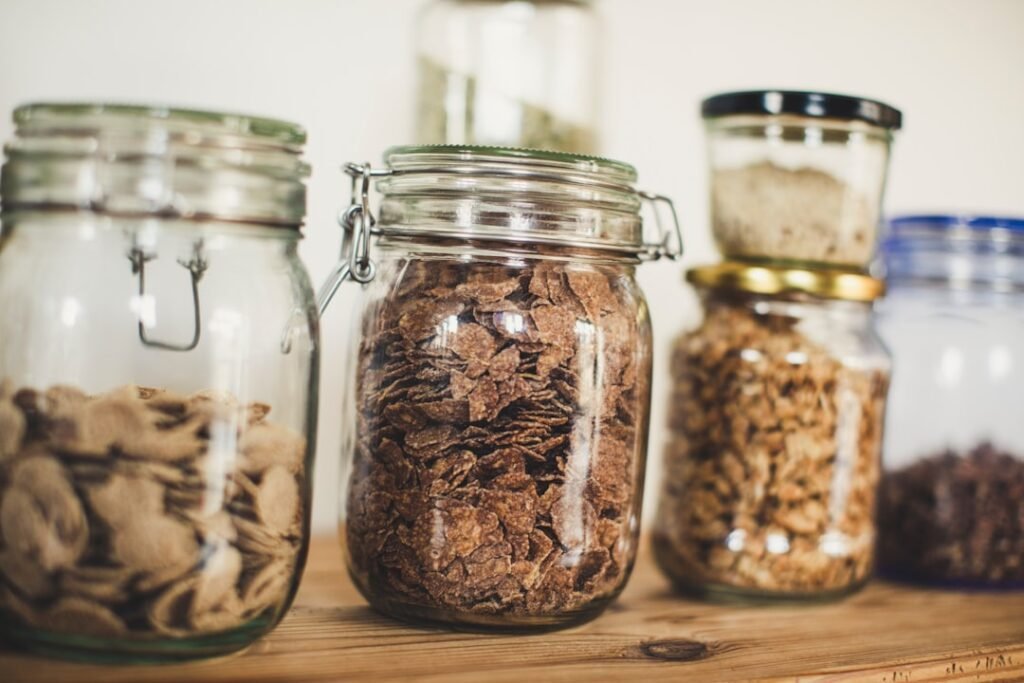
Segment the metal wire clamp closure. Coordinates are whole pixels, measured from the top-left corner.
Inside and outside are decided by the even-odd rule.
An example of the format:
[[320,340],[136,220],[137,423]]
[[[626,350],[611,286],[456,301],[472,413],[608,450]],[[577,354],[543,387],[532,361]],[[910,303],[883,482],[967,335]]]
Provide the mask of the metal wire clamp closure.
[[[197,347],[201,337],[201,312],[198,285],[209,265],[203,254],[203,241],[200,240],[193,245],[193,257],[188,261],[178,260],[178,264],[187,269],[190,275],[193,310],[193,335],[191,341],[183,344],[177,344],[149,339],[147,332],[147,327],[145,319],[140,310],[138,325],[138,335],[142,344],[147,347],[176,352],[189,352]],[[155,260],[156,256],[146,253],[136,245],[129,252],[128,257],[132,265],[132,274],[137,275],[139,285],[138,292],[140,303],[146,299],[145,267],[148,262]]]
[[343,282],[348,279],[364,284],[370,282],[376,274],[376,265],[369,255],[371,238],[376,224],[376,220],[371,210],[369,197],[372,178],[388,174],[374,171],[369,163],[361,164],[347,163],[343,169],[351,177],[351,205],[339,214],[338,222],[344,232],[339,260],[317,294],[317,304],[319,313],[322,317]]
[[[414,173],[468,173],[469,170],[433,168],[399,171],[388,169],[374,170],[369,163],[359,164],[349,163],[344,166],[344,172],[351,177],[351,204],[339,214],[338,221],[343,230],[342,246],[339,260],[317,294],[318,312],[322,317],[343,282],[350,279],[363,284],[370,282],[376,274],[376,265],[370,257],[371,238],[377,233],[376,220],[371,210],[369,196],[372,179]],[[639,248],[629,251],[642,260],[648,261],[663,258],[678,259],[683,253],[683,240],[678,214],[671,199],[666,196],[615,185],[614,189],[632,192],[651,205],[657,230],[657,241],[643,240]],[[558,180],[558,176],[527,171],[496,172],[492,169],[489,173],[525,179]],[[666,227],[660,205],[668,211],[672,226]],[[600,181],[591,181],[591,184],[601,185]]]
[[[673,260],[677,260],[682,256],[684,249],[681,226],[675,206],[673,201],[668,196],[642,191],[637,191],[640,197],[650,203],[660,238],[656,243],[644,242],[645,252],[640,256],[645,260],[657,260],[663,257]],[[672,230],[668,230],[664,225],[661,212],[658,210],[659,204],[664,204],[669,213],[672,223]]]

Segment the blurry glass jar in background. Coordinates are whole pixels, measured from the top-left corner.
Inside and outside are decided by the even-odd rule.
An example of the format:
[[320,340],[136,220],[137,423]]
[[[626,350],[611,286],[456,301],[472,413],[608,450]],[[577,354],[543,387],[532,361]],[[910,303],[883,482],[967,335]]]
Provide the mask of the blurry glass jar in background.
[[394,148],[386,154],[386,168],[375,171],[383,197],[375,244],[376,274],[364,291],[359,338],[353,344],[345,401],[351,463],[343,521],[349,570],[357,587],[374,607],[393,616],[478,627],[521,629],[563,627],[597,616],[623,589],[636,556],[647,440],[652,356],[649,311],[634,274],[643,260],[680,253],[677,240],[645,240],[635,168],[595,157],[519,150],[444,146]]
[[602,28],[596,10],[588,0],[432,0],[419,16],[417,34],[419,85],[416,140],[422,144],[473,144],[520,147],[590,154],[597,153]]
[[1024,587],[1024,269],[1024,219],[935,215],[901,217],[892,221],[882,255],[891,294],[879,308],[879,329],[897,365],[888,412],[883,484],[880,500],[880,569],[890,576],[927,582]]
[[871,574],[876,539],[874,517],[884,410],[890,367],[889,357],[874,332],[871,302],[882,293],[882,283],[865,275],[826,271],[788,270],[729,263],[691,270],[687,278],[699,288],[705,313],[701,327],[678,338],[673,349],[669,429],[658,510],[652,530],[657,563],[681,590],[713,597],[811,599],[841,596],[863,585]]
[[316,418],[317,324],[310,285],[296,252],[305,210],[304,130],[291,124],[249,117],[159,108],[100,105],[32,105],[15,111],[16,135],[7,146],[2,178],[3,224],[0,255],[0,630],[23,648],[76,657],[132,661],[188,658],[237,651],[274,627],[292,600],[307,551],[312,444]]
[[880,213],[893,133],[903,123],[900,111],[874,100],[833,94],[785,91],[753,91],[718,94],[702,102],[702,113],[706,126],[710,171],[712,231],[725,259],[798,263],[803,266],[841,267],[865,271],[875,253]]

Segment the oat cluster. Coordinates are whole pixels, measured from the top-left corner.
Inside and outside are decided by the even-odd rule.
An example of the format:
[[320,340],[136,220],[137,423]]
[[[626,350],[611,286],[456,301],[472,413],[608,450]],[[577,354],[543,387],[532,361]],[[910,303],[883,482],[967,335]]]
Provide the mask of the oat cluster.
[[879,563],[887,572],[921,580],[979,583],[1024,583],[1024,456],[998,450],[991,443],[983,443],[966,452],[948,451],[924,457],[911,465],[883,476],[879,507]]
[[302,495],[306,449],[305,438],[266,419],[270,407],[263,404],[240,405],[231,397],[206,392],[183,396],[157,389],[126,387],[93,397],[71,386],[55,386],[43,391],[0,383],[0,606],[30,627],[71,634],[107,637],[183,637],[233,629],[261,616],[276,615],[288,599],[302,543],[305,502]]
[[673,394],[669,409],[671,436],[665,459],[664,484],[654,537],[657,559],[667,574],[684,587],[720,586],[750,592],[809,594],[843,590],[867,580],[873,561],[875,491],[879,472],[880,438],[888,376],[880,371],[848,367],[825,348],[801,333],[794,319],[772,314],[760,315],[742,303],[709,305],[703,327],[679,339],[673,353]]
[[866,266],[874,254],[877,236],[877,212],[866,198],[844,183],[825,172],[810,168],[790,170],[765,161],[740,168],[715,171],[712,181],[712,214],[714,234],[723,253],[735,257],[749,257]]
[[412,606],[413,615],[472,621],[475,614],[531,617],[570,614],[603,604],[622,588],[635,554],[649,400],[650,342],[645,309],[630,279],[616,272],[539,261],[524,266],[448,261],[407,262],[396,286],[366,314],[358,368],[358,438],[348,499],[347,534],[351,573],[374,604]]

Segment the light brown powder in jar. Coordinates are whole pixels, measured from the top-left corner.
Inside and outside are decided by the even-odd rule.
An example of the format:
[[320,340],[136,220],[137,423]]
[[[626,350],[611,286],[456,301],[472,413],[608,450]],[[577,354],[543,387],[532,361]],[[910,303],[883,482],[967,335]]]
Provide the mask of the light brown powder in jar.
[[786,169],[767,161],[743,167],[716,171],[712,179],[712,209],[713,231],[722,253],[729,257],[774,259],[865,266],[873,255],[877,237],[877,211],[865,196],[826,172],[810,168]]

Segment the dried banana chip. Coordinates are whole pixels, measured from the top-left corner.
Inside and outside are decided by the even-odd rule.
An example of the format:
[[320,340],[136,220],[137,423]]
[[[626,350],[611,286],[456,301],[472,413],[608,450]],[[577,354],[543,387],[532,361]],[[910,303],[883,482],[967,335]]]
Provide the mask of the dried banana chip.
[[50,574],[31,558],[9,547],[0,553],[0,572],[13,587],[18,590],[21,594],[33,599],[44,599],[50,597],[54,594],[55,585]]
[[197,422],[188,421],[174,428],[145,431],[137,433],[127,432],[116,439],[116,443],[125,454],[157,461],[176,462],[196,457],[205,449],[205,442],[198,437],[200,426]]
[[100,486],[89,489],[87,494],[92,509],[106,524],[115,529],[129,525],[136,519],[150,517],[162,513],[164,506],[163,498],[164,488],[157,482],[145,477],[115,474],[106,482]]
[[47,571],[53,571],[74,564],[84,551],[88,542],[88,529],[84,511],[59,462],[52,458],[39,456],[22,459],[13,465],[12,483],[0,504],[0,530],[7,546],[33,558]]
[[206,545],[213,545],[223,542],[234,542],[239,536],[230,514],[222,510],[210,515],[195,513],[189,514],[188,518],[194,525]]
[[85,404],[89,400],[89,396],[79,388],[67,385],[55,385],[43,392],[42,399],[46,412],[51,415],[58,415],[74,409]]
[[233,516],[234,523],[238,531],[238,538],[237,545],[244,553],[273,557],[286,557],[292,555],[295,549],[287,539],[268,530],[264,524],[238,516]]
[[267,404],[259,402],[251,402],[247,408],[248,421],[250,425],[252,425],[263,422],[266,417],[271,411],[271,407]]
[[99,637],[110,636],[118,636],[124,633],[125,625],[121,619],[109,609],[97,603],[77,597],[66,597],[61,600],[42,616],[40,625],[48,630]]
[[36,506],[34,498],[27,492],[10,486],[4,493],[0,507],[0,531],[7,547],[18,554],[26,557],[36,555],[40,541],[47,533],[47,523],[42,510]]
[[137,579],[133,585],[133,590],[138,593],[148,593],[165,587],[172,583],[180,580],[192,571],[196,563],[195,558],[190,557],[177,563],[144,575]]
[[281,466],[273,466],[266,471],[260,484],[258,493],[255,500],[255,509],[260,520],[272,530],[282,535],[286,535],[293,530],[299,522],[300,497],[298,483],[289,470]]
[[243,612],[249,616],[254,616],[271,607],[279,606],[284,601],[291,577],[291,563],[286,560],[282,559],[268,564],[253,577],[242,594]]
[[240,614],[228,610],[217,610],[204,612],[193,617],[190,623],[195,631],[202,633],[208,633],[224,631],[241,626],[243,619]]
[[140,572],[156,572],[197,561],[199,549],[193,528],[171,518],[162,516],[136,517],[126,526],[117,529],[114,536],[113,547],[116,559],[124,565]]
[[150,624],[159,632],[166,635],[177,637],[189,635],[188,616],[197,581],[196,577],[189,577],[170,586],[150,604],[147,615]]
[[228,594],[233,591],[242,570],[242,557],[238,550],[228,544],[219,546],[198,570],[195,595],[190,608],[193,622],[196,617],[212,610],[222,603]]
[[59,591],[62,595],[71,595],[106,604],[121,603],[126,597],[126,586],[132,575],[130,571],[119,567],[100,567],[78,566],[62,572],[58,581]]
[[5,610],[13,614],[26,625],[34,625],[38,623],[40,619],[39,614],[32,605],[21,598],[11,589],[0,582],[0,611]]
[[298,473],[303,467],[306,450],[306,440],[295,432],[283,427],[265,423],[253,425],[242,434],[239,445],[239,449],[243,455],[242,470],[248,473],[259,473],[275,465],[283,466],[293,473]]
[[148,407],[170,416],[182,416],[186,414],[188,405],[188,397],[165,389],[145,387],[135,387],[138,397],[147,403]]
[[154,417],[142,401],[130,394],[120,391],[79,403],[70,402],[54,409],[50,416],[64,427],[52,433],[53,444],[56,449],[80,455],[108,458],[110,449],[123,443],[143,438],[156,428]]
[[20,450],[26,431],[26,419],[22,412],[9,397],[1,397],[0,402],[0,460],[12,457]]

